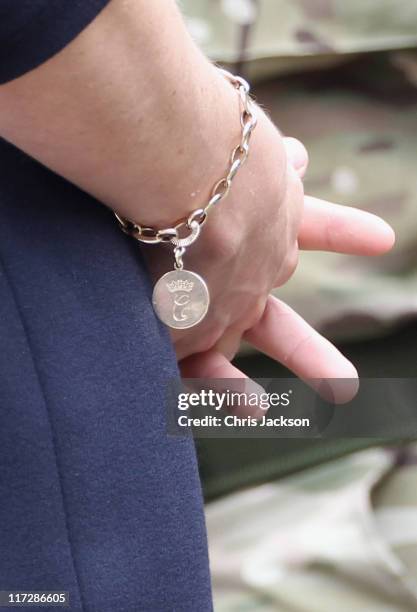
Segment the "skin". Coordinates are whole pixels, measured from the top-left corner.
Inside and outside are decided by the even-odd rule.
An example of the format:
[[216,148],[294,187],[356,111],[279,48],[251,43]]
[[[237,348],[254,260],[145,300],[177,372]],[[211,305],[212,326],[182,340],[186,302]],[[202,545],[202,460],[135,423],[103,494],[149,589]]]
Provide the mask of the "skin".
[[[0,87],[0,135],[127,218],[152,226],[165,227],[207,202],[213,185],[224,175],[230,153],[240,139],[239,104],[236,92],[203,54],[188,35],[175,2],[171,0],[113,0],[75,40],[47,62],[21,77]],[[339,352],[286,305],[270,295],[271,289],[286,283],[296,268],[299,248],[327,250],[360,255],[380,255],[394,245],[394,232],[385,222],[371,214],[304,196],[302,178],[308,166],[308,153],[298,140],[283,137],[261,108],[257,109],[259,122],[252,139],[250,157],[235,181],[230,195],[210,215],[201,237],[185,254],[186,267],[203,275],[209,285],[212,301],[208,316],[199,327],[171,334],[182,371],[187,377],[244,378],[231,362],[243,338],[305,379],[352,379],[352,386],[333,390],[334,401],[346,401],[356,392],[356,369]],[[152,274],[156,276],[172,268],[172,254],[161,247],[147,247],[146,252]]]

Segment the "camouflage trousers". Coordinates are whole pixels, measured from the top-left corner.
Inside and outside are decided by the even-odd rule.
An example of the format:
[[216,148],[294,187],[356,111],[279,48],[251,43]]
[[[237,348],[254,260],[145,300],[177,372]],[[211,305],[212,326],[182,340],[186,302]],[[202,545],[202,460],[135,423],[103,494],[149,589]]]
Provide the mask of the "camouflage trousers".
[[207,518],[215,607],[216,612],[335,612],[411,612],[417,610],[417,444],[398,450],[379,448],[359,452],[283,479],[234,494],[208,505]]

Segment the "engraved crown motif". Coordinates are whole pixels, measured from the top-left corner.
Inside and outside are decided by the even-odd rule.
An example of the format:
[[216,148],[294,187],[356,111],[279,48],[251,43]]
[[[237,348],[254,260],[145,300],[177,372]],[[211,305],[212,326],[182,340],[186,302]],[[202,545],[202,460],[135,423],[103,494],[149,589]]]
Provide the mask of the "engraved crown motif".
[[194,282],[187,280],[182,280],[180,279],[166,284],[167,287],[169,292],[173,293],[181,291],[187,292],[191,292],[193,288],[194,284]]

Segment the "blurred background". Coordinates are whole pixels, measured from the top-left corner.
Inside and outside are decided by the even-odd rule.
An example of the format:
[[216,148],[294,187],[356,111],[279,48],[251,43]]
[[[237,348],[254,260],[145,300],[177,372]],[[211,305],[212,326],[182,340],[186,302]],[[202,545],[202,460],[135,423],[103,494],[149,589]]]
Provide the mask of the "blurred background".
[[[398,237],[394,251],[383,258],[367,259],[319,253],[303,253],[295,276],[276,293],[342,349],[356,364],[362,377],[417,377],[417,0],[181,0],[180,4],[189,30],[200,47],[215,61],[250,80],[258,102],[264,106],[284,134],[298,137],[308,148],[311,164],[304,184],[307,194],[377,213],[392,224]],[[417,610],[417,446],[411,441],[354,439],[338,440],[209,440],[197,440],[203,484],[207,501],[207,517],[216,611],[334,612],[380,612]],[[273,362],[244,348],[238,366],[253,377],[289,377],[289,373]]]

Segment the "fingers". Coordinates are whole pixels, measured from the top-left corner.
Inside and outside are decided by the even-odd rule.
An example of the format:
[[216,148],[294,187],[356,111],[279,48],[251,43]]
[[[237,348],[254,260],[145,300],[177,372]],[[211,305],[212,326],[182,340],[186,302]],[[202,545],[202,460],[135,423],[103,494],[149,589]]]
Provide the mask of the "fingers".
[[[199,379],[195,381],[189,381],[189,386],[197,391],[207,387],[216,392],[225,392],[225,387],[231,393],[236,393],[239,397],[239,403],[228,406],[228,411],[238,416],[251,416],[258,418],[264,415],[267,408],[266,400],[264,399],[265,391],[259,384],[249,378],[237,368],[231,364],[227,357],[217,350],[212,349],[206,352],[193,355],[182,360],[179,364],[182,377],[186,379]],[[252,403],[246,403],[242,394],[255,398]],[[226,378],[226,384],[222,380]]]
[[182,377],[187,378],[216,379],[247,379],[246,375],[237,368],[231,364],[229,360],[218,350],[210,350],[203,353],[199,353],[184,359],[179,363]]
[[320,250],[359,255],[380,255],[388,251],[394,246],[395,236],[393,229],[384,221],[375,215],[353,208],[335,204],[306,195],[304,206],[304,212],[298,238],[300,248],[307,250]]
[[308,165],[309,160],[308,153],[306,149],[302,143],[298,140],[294,138],[290,137],[286,137],[282,139],[286,150],[288,162],[292,165],[300,177],[303,178],[306,172]]
[[[324,378],[331,393],[331,399],[336,403],[344,403],[351,400],[355,395],[358,389],[357,372],[353,365],[328,341],[316,331],[288,306],[274,297],[269,295],[264,314],[259,322],[251,329],[245,333],[245,339],[256,348],[284,365],[302,379],[309,383],[319,391],[323,391],[322,383]],[[328,393],[325,399],[329,399]]]

